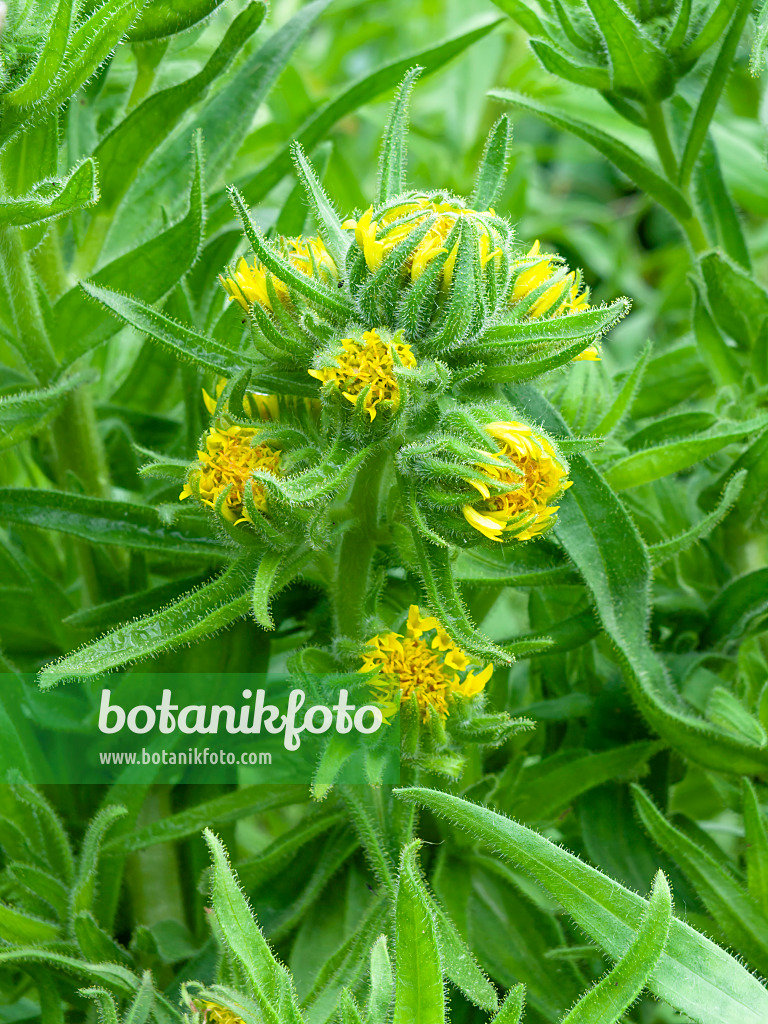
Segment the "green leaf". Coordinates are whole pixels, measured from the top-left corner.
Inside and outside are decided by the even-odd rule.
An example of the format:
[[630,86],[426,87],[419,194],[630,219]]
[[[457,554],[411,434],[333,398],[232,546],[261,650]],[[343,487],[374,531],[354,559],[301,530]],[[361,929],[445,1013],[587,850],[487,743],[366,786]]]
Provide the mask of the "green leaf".
[[[380,67],[358,79],[339,95],[313,112],[293,135],[306,151],[311,151],[332,126],[352,112],[398,84],[409,70],[416,65],[423,66],[425,76],[431,74],[493,30],[504,19],[493,19],[435,45]],[[273,158],[259,170],[236,182],[247,204],[256,205],[291,169],[290,144],[286,144]],[[215,223],[223,222],[221,217],[217,217]]]
[[54,383],[46,387],[0,397],[0,428],[2,432],[0,439],[0,451],[5,450],[40,432],[61,409],[73,391],[86,380],[91,379],[91,375],[86,372],[63,377]]
[[112,855],[122,855],[166,842],[172,842],[200,833],[205,826],[221,825],[288,805],[303,803],[310,799],[305,786],[281,785],[271,791],[263,785],[245,787],[204,802],[109,840],[105,845],[105,851]]
[[747,470],[741,470],[728,479],[719,502],[713,510],[688,529],[668,540],[659,542],[650,546],[649,551],[653,566],[657,567],[688,548],[702,538],[708,535],[730,511],[737,501],[742,491],[747,475]]
[[751,262],[739,215],[735,207],[723,175],[718,152],[710,131],[704,142],[697,162],[694,169],[692,186],[696,205],[699,210],[712,245],[721,247],[726,255],[746,269],[751,270]]
[[739,0],[733,19],[716,60],[708,76],[688,132],[679,171],[679,182],[682,188],[686,188],[689,182],[701,149],[705,140],[721,94],[732,68],[735,54],[751,5],[750,0]]
[[768,831],[766,827],[766,817],[758,801],[754,786],[745,776],[742,780],[743,810],[745,837],[745,854],[747,873],[747,885],[750,895],[759,908],[764,920],[768,918]]
[[762,621],[768,608],[768,568],[761,568],[740,576],[728,582],[712,602],[707,610],[708,624],[702,640],[708,647],[739,639]]
[[231,870],[223,844],[209,829],[205,829],[204,835],[209,847],[213,863],[213,879],[212,898],[214,912],[228,947],[243,967],[266,1020],[277,1024],[278,1018],[275,1008],[280,998],[280,976],[285,973],[273,955]]
[[589,991],[563,1019],[563,1024],[617,1024],[645,986],[664,949],[670,928],[672,912],[672,902],[670,890],[664,874],[659,870],[654,880],[647,909],[637,933],[626,952],[609,973]]
[[528,544],[498,546],[496,550],[491,551],[478,548],[460,551],[452,566],[455,578],[461,582],[495,585],[518,586],[531,586],[574,583],[579,579],[573,568],[558,555],[556,549],[547,550],[541,542],[534,545]]
[[387,947],[387,939],[386,935],[380,935],[371,949],[370,956],[370,988],[365,1020],[365,1024],[386,1024],[393,995],[394,987],[392,969]]
[[424,893],[428,901],[433,916],[444,974],[472,1003],[489,1012],[494,1012],[498,1007],[498,996],[495,988],[479,967],[472,953],[450,918],[425,889]]
[[87,158],[73,170],[67,178],[39,183],[32,192],[24,196],[3,198],[0,202],[0,225],[23,227],[50,221],[79,209],[83,209],[93,205],[99,200],[99,189],[97,181],[97,165],[93,158]]
[[[93,153],[103,170],[101,185],[102,201],[97,215],[106,218],[110,216],[146,161],[189,107],[203,96],[208,88],[227,68],[262,22],[267,10],[262,2],[250,2],[232,22],[222,40],[200,72],[177,85],[154,93],[122,119],[100,142]],[[152,3],[145,11],[136,27],[140,27],[145,18],[152,17],[154,9],[166,7],[166,3]]]
[[471,208],[482,211],[492,208],[504,185],[511,153],[512,137],[512,125],[507,115],[502,115],[493,126],[487,138],[479,166],[475,185],[470,203]]
[[564,808],[569,806],[579,795],[610,780],[636,775],[646,766],[649,759],[661,749],[661,744],[646,741],[597,752],[570,749],[550,756],[535,764],[522,769],[520,780],[507,810],[516,817],[528,821],[546,821],[553,818]]
[[92,912],[96,891],[99,859],[105,835],[115,822],[127,814],[126,808],[119,805],[110,805],[99,810],[89,824],[83,841],[74,885],[72,889],[70,909],[71,921],[82,911]]
[[0,521],[13,524],[60,531],[97,544],[110,544],[167,554],[209,556],[218,559],[226,555],[229,549],[206,530],[204,524],[167,523],[155,509],[120,501],[110,501],[52,490],[25,488],[2,488],[0,492]]
[[55,952],[44,951],[37,947],[18,947],[13,949],[0,949],[0,965],[22,967],[40,964],[48,969],[60,971],[69,978],[74,976],[87,982],[100,984],[123,996],[130,997],[138,990],[139,982],[135,975],[127,969],[115,964],[106,963],[96,964]]
[[415,853],[421,844],[417,841],[406,846],[403,850],[396,901],[396,987],[393,1024],[445,1024],[445,1013],[441,961],[435,924],[420,875]]
[[520,1024],[525,1002],[525,985],[521,983],[510,988],[505,997],[502,1005],[499,1011],[493,1019],[492,1024]]
[[383,204],[406,189],[407,166],[408,107],[413,87],[424,68],[416,66],[408,70],[397,90],[382,139],[380,153],[377,192],[377,204]]
[[117,1014],[117,1007],[113,998],[109,992],[104,989],[96,988],[83,988],[79,992],[94,1001],[98,1007],[100,1024],[120,1024]]
[[715,384],[720,387],[739,382],[741,375],[739,364],[734,351],[727,346],[704,301],[698,281],[692,277],[689,278],[693,292],[693,328],[699,349]]
[[29,105],[41,99],[49,85],[56,77],[60,69],[70,33],[74,8],[71,0],[59,0],[44,38],[41,50],[34,65],[24,81],[13,90],[16,104]]
[[691,68],[702,55],[712,46],[720,40],[741,0],[719,0],[706,22],[695,34],[691,34],[687,46],[675,56],[675,62],[680,72],[684,73]]
[[107,961],[126,965],[130,965],[132,959],[128,953],[114,941],[108,933],[100,927],[93,915],[88,911],[82,911],[75,915],[72,923],[73,931],[79,947],[86,959],[101,962]]
[[609,467],[604,474],[606,482],[617,490],[635,487],[686,469],[707,458],[728,445],[762,429],[768,422],[768,416],[761,416],[740,424],[723,425],[706,434],[682,439],[643,449],[622,458]]
[[592,433],[599,436],[607,436],[621,423],[624,418],[631,411],[634,400],[641,386],[644,375],[652,350],[652,343],[647,341],[639,358],[632,369],[623,382],[619,391],[610,407],[600,422],[592,429]]
[[[578,927],[598,943],[612,958],[619,960],[631,943],[639,918],[648,911],[648,902],[534,831],[484,807],[441,792],[420,788],[395,791],[404,799],[415,802],[446,818],[537,879],[574,919]],[[737,960],[682,921],[672,918],[666,949],[648,982],[652,992],[695,1020],[709,1024],[759,1024],[768,1012],[768,991]]]
[[667,56],[629,12],[618,0],[588,0],[588,5],[605,41],[611,73],[611,87],[621,95],[646,103],[663,99],[671,93],[674,86],[671,64]]
[[[572,457],[569,474],[574,483],[560,507],[555,533],[591,591],[600,620],[616,651],[632,698],[652,726],[667,743],[696,762],[719,771],[756,774],[765,772],[768,758],[760,748],[712,726],[689,712],[672,686],[663,665],[649,645],[646,630],[649,617],[650,559],[633,521],[612,490],[583,455]],[[514,389],[509,397],[534,422],[539,422],[551,435],[567,434],[567,425],[546,400],[532,387]]]
[[275,624],[269,609],[269,603],[273,595],[278,574],[281,568],[285,554],[281,551],[267,551],[263,555],[254,580],[252,598],[252,609],[255,620],[265,629],[270,630],[275,629]]
[[641,189],[663,206],[680,222],[691,218],[691,209],[681,192],[654,170],[626,144],[585,122],[572,117],[552,107],[548,107],[524,95],[504,89],[492,90],[491,95],[511,103],[517,107],[536,114],[548,123],[559,129],[567,131],[583,139],[605,156]]
[[126,324],[134,327],[171,351],[181,359],[193,362],[205,369],[228,378],[239,376],[245,368],[241,356],[213,339],[203,336],[135,298],[88,282],[81,282],[81,288]]
[[765,50],[768,43],[768,3],[763,0],[757,16],[757,25],[752,47],[750,59],[750,72],[754,77],[758,77],[765,61]]
[[187,0],[181,8],[175,0],[155,0],[147,5],[127,35],[127,39],[133,43],[141,43],[164,38],[182,32],[210,16],[221,4],[224,0]]
[[563,79],[588,88],[592,88],[603,92],[611,89],[611,80],[609,72],[605,68],[591,64],[583,64],[573,60],[561,49],[541,39],[531,39],[530,44],[531,48],[546,71]]
[[700,257],[700,267],[706,286],[709,307],[719,327],[742,347],[749,349],[756,343],[763,325],[768,317],[768,293],[746,271],[717,252],[709,252]]
[[[205,215],[202,138],[197,132],[193,139],[194,168],[190,190],[188,211],[178,222],[104,266],[91,278],[91,284],[106,288],[128,291],[147,303],[157,302],[170,291],[197,260],[204,235]],[[79,286],[75,286],[63,295],[53,307],[51,333],[55,339],[54,347],[63,365],[68,365],[116,333],[120,328],[119,322],[94,303]]]
[[0,902],[0,936],[5,942],[17,945],[32,943],[43,946],[61,939],[61,929],[55,922],[43,920],[24,913]]
[[299,180],[302,184],[311,209],[314,215],[319,234],[338,268],[342,271],[346,264],[346,255],[352,240],[352,234],[342,228],[341,222],[317,177],[300,144],[296,141],[291,148]]
[[250,583],[252,570],[246,560],[234,564],[219,577],[161,611],[129,623],[57,661],[47,665],[40,671],[39,684],[42,689],[48,689],[65,680],[92,678],[119,667],[213,634],[247,613],[250,605]]
[[768,922],[748,894],[717,862],[711,855],[668,821],[641,787],[633,784],[632,788],[637,811],[646,829],[659,847],[673,858],[694,886],[704,905],[722,930],[728,942],[736,948],[764,975],[768,964]]

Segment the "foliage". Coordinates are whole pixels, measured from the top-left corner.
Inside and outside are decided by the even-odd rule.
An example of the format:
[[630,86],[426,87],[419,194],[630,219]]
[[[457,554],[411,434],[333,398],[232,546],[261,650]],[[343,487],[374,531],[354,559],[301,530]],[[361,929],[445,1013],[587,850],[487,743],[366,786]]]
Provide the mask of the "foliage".
[[[274,2],[12,1],[0,39],[0,507],[2,723],[0,1020],[364,1024],[499,1021],[748,1024],[768,1018],[768,833],[766,829],[768,366],[762,95],[766,10],[745,0],[540,0]],[[336,783],[346,749],[329,743],[312,786],[32,787],[20,777],[56,754],[29,746],[14,675],[39,672],[39,708],[73,729],[74,688],[134,667],[160,671],[288,669],[299,683],[323,674],[326,698],[343,686],[377,699],[402,730],[402,789],[375,786],[381,766],[371,748],[366,787]],[[395,654],[412,667],[392,675]]]

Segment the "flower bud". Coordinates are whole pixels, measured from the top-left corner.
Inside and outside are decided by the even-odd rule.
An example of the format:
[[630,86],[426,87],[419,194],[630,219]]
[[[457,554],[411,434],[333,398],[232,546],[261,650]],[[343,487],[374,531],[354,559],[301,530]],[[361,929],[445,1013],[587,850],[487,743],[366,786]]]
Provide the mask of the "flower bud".
[[[230,298],[236,300],[246,312],[255,303],[271,311],[273,307],[266,279],[269,272],[259,259],[255,259],[251,265],[241,256],[231,277],[219,276],[219,280]],[[317,278],[325,283],[336,282],[339,270],[319,237],[296,237],[280,239],[280,247],[285,258],[298,270],[310,277]],[[292,304],[288,285],[270,273],[271,283],[278,300],[285,306]]]

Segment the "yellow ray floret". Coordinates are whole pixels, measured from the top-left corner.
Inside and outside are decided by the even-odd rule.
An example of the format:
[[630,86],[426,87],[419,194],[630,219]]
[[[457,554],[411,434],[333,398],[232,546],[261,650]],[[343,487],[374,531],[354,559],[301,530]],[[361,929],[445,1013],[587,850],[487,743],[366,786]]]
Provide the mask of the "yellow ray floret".
[[208,1001],[204,1001],[195,1004],[195,1008],[201,1015],[201,1021],[205,1024],[244,1024],[243,1019],[234,1012],[215,1003]]
[[[348,220],[343,227],[354,229],[357,244],[362,250],[370,272],[377,271],[388,255],[417,227],[433,215],[436,219],[425,236],[406,262],[412,280],[418,279],[437,256],[447,251],[444,244],[459,217],[472,217],[477,228],[480,260],[483,266],[501,254],[500,237],[484,218],[495,218],[494,210],[480,212],[468,209],[455,200],[436,201],[436,197],[421,195],[408,200],[384,213],[377,219],[373,220],[374,208],[370,207],[358,220]],[[451,284],[458,248],[457,242],[449,253],[441,272],[442,286],[446,288]]]
[[548,528],[559,506],[548,503],[572,484],[567,478],[567,469],[562,465],[549,441],[521,422],[510,421],[492,423],[485,426],[486,433],[497,442],[499,453],[512,461],[512,468],[500,460],[497,453],[482,452],[494,463],[476,463],[477,467],[490,481],[511,487],[508,491],[491,488],[482,481],[469,480],[484,500],[463,506],[463,513],[468,523],[485,536],[494,541],[504,541],[505,533],[517,540],[529,540]]
[[341,351],[336,358],[335,365],[308,370],[309,374],[323,383],[334,382],[349,402],[356,404],[361,394],[365,390],[364,407],[372,422],[376,418],[378,404],[385,401],[392,402],[394,407],[399,406],[400,394],[399,385],[394,374],[395,354],[403,367],[416,367],[416,359],[409,345],[395,341],[384,341],[376,328],[363,333],[361,341],[349,338],[340,341]]
[[[254,470],[262,470],[273,474],[277,474],[281,452],[265,444],[252,444],[256,433],[254,428],[233,425],[228,427],[212,426],[206,434],[204,450],[198,451],[198,464],[192,471],[180,494],[180,500],[193,496],[214,509],[223,492],[229,488],[221,509],[223,517],[234,524],[252,520],[244,503],[244,491]],[[267,511],[267,490],[257,481],[250,482],[254,506],[261,512]]]
[[450,712],[450,703],[457,695],[468,699],[481,692],[492,675],[493,667],[489,664],[475,672],[481,666],[457,647],[436,618],[422,616],[418,606],[410,605],[405,635],[393,632],[378,634],[368,641],[360,673],[379,671],[369,684],[386,720],[394,716],[402,703],[410,701],[414,695],[423,721],[428,722],[432,710],[444,721]]
[[[255,303],[272,311],[272,302],[267,285],[268,269],[256,258],[250,266],[245,258],[240,258],[232,277],[219,276],[219,280],[230,298],[238,302],[246,311]],[[320,238],[282,238],[281,245],[284,256],[293,267],[310,277],[316,277],[326,282],[337,279],[338,273],[334,262]],[[276,276],[271,275],[272,285],[279,301],[284,305],[290,304],[290,294],[288,286]]]
[[[279,403],[276,395],[271,395],[250,391],[245,393],[243,400],[244,411],[253,419],[260,419],[266,421],[278,420],[279,414]],[[225,378],[218,378],[216,386],[215,397],[209,394],[206,390],[202,389],[203,400],[207,410],[212,417],[216,412],[217,402],[228,382]],[[226,406],[220,412],[227,412]]]

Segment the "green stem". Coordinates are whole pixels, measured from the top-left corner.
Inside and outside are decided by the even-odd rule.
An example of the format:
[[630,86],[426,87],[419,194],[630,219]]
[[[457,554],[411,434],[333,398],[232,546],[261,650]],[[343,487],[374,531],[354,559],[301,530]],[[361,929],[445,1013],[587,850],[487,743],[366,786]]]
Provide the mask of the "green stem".
[[[149,847],[132,855],[127,866],[127,875],[131,898],[134,924],[149,927],[165,920],[174,920],[186,926],[185,905],[179,871],[177,852],[173,844],[164,843]],[[136,819],[136,829],[167,817],[172,813],[170,798],[171,786],[157,785],[150,788],[143,806]]]
[[646,109],[647,124],[655,145],[660,161],[669,180],[674,183],[677,179],[677,161],[671,143],[662,106],[655,103],[647,103]]
[[388,452],[379,453],[360,468],[351,492],[349,505],[355,522],[344,534],[340,543],[333,586],[334,630],[336,636],[344,636],[362,640],[366,609],[365,604],[370,581],[371,568],[377,545],[377,516],[383,471],[387,463]]
[[0,255],[8,282],[14,319],[23,355],[28,366],[40,383],[45,384],[54,378],[59,368],[47,331],[37,289],[37,283],[19,229],[14,227],[0,228]]

